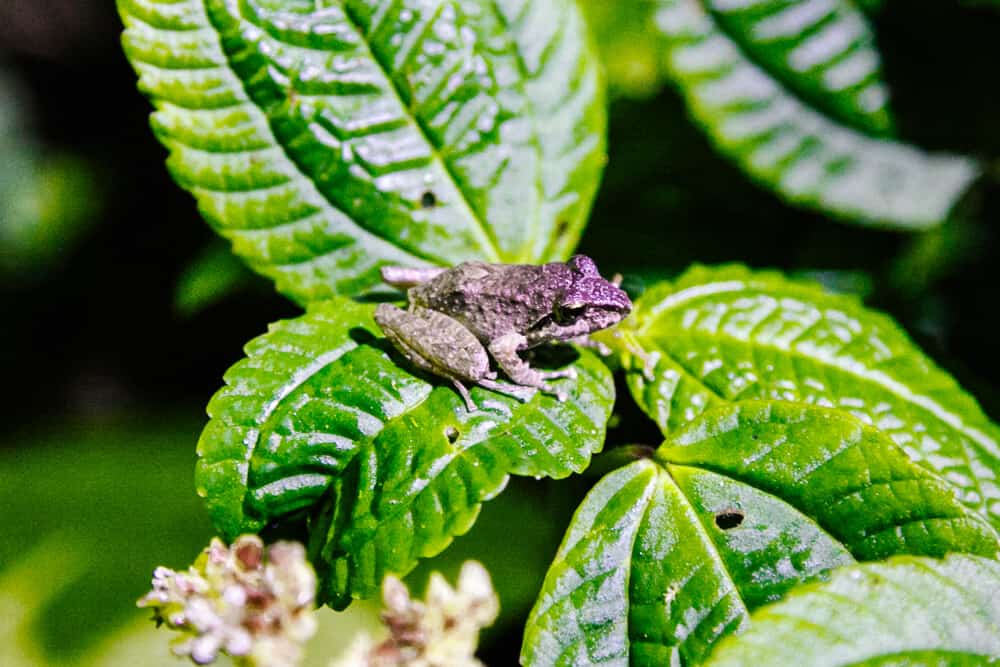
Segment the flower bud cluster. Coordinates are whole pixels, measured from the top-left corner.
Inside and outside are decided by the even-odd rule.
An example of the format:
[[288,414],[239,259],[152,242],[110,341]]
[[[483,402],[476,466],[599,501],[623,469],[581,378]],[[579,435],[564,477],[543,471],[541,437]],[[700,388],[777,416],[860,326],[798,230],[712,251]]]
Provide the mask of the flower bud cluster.
[[330,667],[484,667],[475,657],[480,630],[494,623],[499,612],[499,602],[486,569],[479,562],[469,561],[464,564],[460,572],[457,589],[451,587],[439,572],[432,575],[427,589],[426,602],[413,599],[406,585],[395,576],[388,576],[383,583],[383,599],[385,607],[382,617],[390,636],[378,645],[368,636],[359,637],[343,659]]
[[183,633],[172,645],[173,652],[180,656],[188,656],[197,664],[211,664],[221,652],[233,656],[238,664],[250,667],[295,667],[302,657],[302,645],[316,630],[315,608],[316,575],[306,558],[303,545],[292,542],[278,542],[266,548],[260,538],[254,535],[240,536],[229,548],[216,537],[187,571],[177,572],[165,567],[158,567],[153,574],[153,590],[138,601],[138,606],[153,608],[156,621]]

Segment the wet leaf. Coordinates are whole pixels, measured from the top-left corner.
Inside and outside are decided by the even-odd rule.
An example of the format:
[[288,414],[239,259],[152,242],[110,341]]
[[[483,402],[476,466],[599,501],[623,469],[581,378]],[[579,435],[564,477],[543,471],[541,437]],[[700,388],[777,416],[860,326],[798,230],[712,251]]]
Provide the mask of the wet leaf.
[[956,500],[947,481],[913,463],[887,436],[843,411],[794,403],[749,401],[715,408],[672,435],[651,460],[641,460],[608,475],[593,489],[578,510],[548,574],[526,630],[522,661],[528,665],[623,664],[641,665],[698,664],[724,635],[746,627],[752,612],[805,582],[825,578],[832,569],[858,561],[878,559],[897,554],[941,555],[957,551],[996,557],[1000,539],[985,519]]
[[176,180],[197,198],[202,213],[253,269],[275,280],[280,291],[301,302],[342,294],[363,294],[379,287],[379,265],[453,264],[464,260],[543,261],[569,255],[578,239],[603,167],[605,112],[596,61],[585,39],[581,16],[572,1],[476,0],[471,2],[358,0],[320,4],[303,0],[119,0],[126,52],[140,76],[140,86],[157,108],[152,121],[155,133],[171,152],[168,164]]
[[309,512],[312,552],[328,601],[344,606],[351,598],[374,594],[386,572],[404,575],[422,558],[436,554],[473,525],[481,504],[501,492],[510,474],[561,478],[585,469],[593,453],[600,450],[614,398],[613,382],[603,362],[584,351],[573,364],[579,378],[556,381],[569,396],[565,402],[537,393],[526,402],[474,387],[470,392],[479,409],[471,413],[449,383],[416,375],[381,335],[371,316],[375,306],[338,298],[312,305],[305,316],[272,325],[270,332],[247,345],[247,358],[226,372],[226,384],[209,403],[211,419],[200,440],[197,484],[217,528],[227,537],[260,530],[277,521],[294,521]]
[[718,148],[756,180],[788,200],[853,222],[909,229],[926,228],[943,222],[981,170],[973,160],[951,155],[930,155],[915,147],[875,136],[889,131],[892,123],[886,108],[887,93],[881,79],[878,54],[866,18],[850,1],[772,0],[738,4],[719,0],[657,0],[656,23],[664,39],[666,65],[685,97],[692,116],[707,131]]
[[711,667],[754,665],[763,667],[803,664],[825,667],[856,665],[938,665],[965,666],[996,664],[1000,651],[1000,562],[964,555],[952,555],[942,561],[924,558],[898,557],[883,563],[865,564],[839,570],[829,582],[802,587],[781,602],[753,613],[753,623],[745,634],[725,640],[705,664]]
[[830,406],[849,413],[884,432],[914,460],[941,475],[954,486],[956,497],[1000,527],[1000,430],[955,380],[929,360],[889,317],[868,309],[852,297],[827,293],[816,285],[790,280],[774,272],[753,272],[737,265],[718,268],[696,267],[673,282],[650,288],[637,303],[629,332],[637,346],[651,355],[656,364],[650,381],[642,371],[644,362],[626,353],[630,386],[636,400],[668,436],[709,408],[740,400],[764,399]]

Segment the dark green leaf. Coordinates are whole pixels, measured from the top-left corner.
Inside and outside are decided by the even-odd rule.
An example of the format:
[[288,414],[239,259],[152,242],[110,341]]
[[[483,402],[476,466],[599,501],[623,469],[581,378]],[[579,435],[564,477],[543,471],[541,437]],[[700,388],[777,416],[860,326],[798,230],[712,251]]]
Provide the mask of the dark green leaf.
[[968,556],[952,555],[942,561],[901,556],[884,563],[863,564],[837,571],[829,582],[802,587],[781,602],[753,613],[753,624],[746,633],[726,640],[705,664],[712,667],[753,665],[762,667],[806,664],[816,667],[934,665],[955,667],[996,664],[1000,658],[1000,562]]
[[711,407],[745,399],[781,400],[839,408],[882,430],[911,457],[952,483],[960,500],[1000,526],[1000,431],[950,376],[935,366],[888,317],[863,307],[855,298],[826,293],[814,285],[791,281],[778,274],[732,266],[719,268],[696,267],[676,281],[650,288],[638,302],[627,335],[657,360],[651,382],[641,372],[642,362],[627,355],[630,386],[637,401],[668,435]]
[[[880,58],[870,26],[852,0],[758,0],[750,3],[719,0],[703,0],[721,32],[736,43],[748,59],[809,104],[844,123],[874,134],[887,134],[893,126],[887,105],[889,93],[882,79]],[[669,15],[661,18],[663,24],[669,23]]]
[[374,592],[386,572],[407,573],[419,558],[436,554],[472,526],[481,503],[501,492],[509,474],[560,477],[583,470],[603,444],[605,427],[614,399],[613,383],[603,362],[583,351],[574,365],[579,379],[558,381],[570,396],[566,402],[538,393],[525,403],[475,387],[471,394],[480,409],[470,413],[452,387],[414,375],[383,338],[372,319],[373,306],[337,298],[312,305],[305,316],[273,325],[270,332],[247,345],[247,357],[225,375],[227,385],[213,399],[208,409],[212,419],[200,438],[197,483],[218,529],[227,536],[258,530],[280,519],[333,503],[313,529],[314,555],[321,549],[323,562],[316,566],[328,575],[327,596],[339,603]]
[[376,592],[385,573],[407,573],[420,558],[433,556],[447,547],[455,536],[464,533],[473,525],[482,504],[503,490],[510,474],[562,478],[586,468],[592,455],[603,447],[606,423],[614,400],[613,384],[604,363],[585,352],[576,363],[579,379],[565,385],[570,394],[564,403],[538,393],[528,404],[477,389],[472,393],[481,410],[471,414],[450,388],[438,388],[419,405],[387,425],[376,437],[360,443],[358,454],[334,487],[334,504],[313,529],[315,537],[323,531],[319,569],[327,583],[324,596],[331,605],[344,606],[354,597],[367,597]]
[[639,461],[608,475],[592,490],[576,513],[550,569],[526,629],[520,662],[526,666],[543,665],[621,664],[628,654],[627,633],[628,600],[627,593],[630,570],[630,558],[639,528],[658,483],[658,467],[650,461]]
[[905,452],[882,432],[839,410],[779,401],[744,401],[712,410],[667,441],[655,456],[665,464],[702,467],[778,497],[813,519],[825,531],[842,543],[857,559],[872,560],[902,553],[939,556],[953,550],[994,556],[998,550],[998,536],[983,516],[959,503],[949,482],[911,461]]
[[587,45],[578,10],[570,0],[385,1],[357,0],[322,5],[306,0],[119,0],[126,52],[140,76],[140,86],[155,103],[154,130],[171,152],[169,165],[177,181],[195,195],[206,218],[254,269],[276,280],[280,290],[300,301],[371,291],[379,285],[379,265],[453,264],[464,260],[541,261],[565,256],[576,244],[603,166],[605,113],[596,62]]
[[754,178],[793,202],[856,222],[905,228],[925,228],[942,222],[980,170],[970,159],[949,155],[930,156],[917,148],[861,133],[886,131],[890,124],[885,108],[886,94],[879,75],[878,58],[865,17],[847,0],[824,3],[802,0],[767,0],[751,3],[735,3],[712,0],[658,0],[657,24],[664,38],[667,66],[686,98],[692,115],[708,132],[718,147]]
[[956,550],[994,557],[1000,548],[1000,539],[984,518],[957,502],[948,483],[912,462],[888,437],[843,411],[783,402],[745,402],[709,410],[666,442],[652,460],[638,461],[607,476],[591,491],[574,518],[529,620],[523,651],[525,665],[624,664],[643,665],[698,664],[722,637],[748,623],[750,611],[776,600],[801,583],[824,577],[830,570],[863,559],[876,559],[895,554],[942,555]]
[[311,506],[325,493],[332,477],[340,473],[357,450],[359,441],[376,436],[388,422],[401,416],[425,400],[434,387],[397,366],[381,347],[372,345],[379,330],[371,317],[372,307],[343,299],[318,303],[304,316],[272,325],[269,332],[246,345],[247,358],[233,366],[225,375],[226,385],[213,398],[207,409],[211,418],[200,439],[196,482],[200,494],[206,497],[212,520],[225,537],[232,538],[243,532],[256,532],[274,519]]

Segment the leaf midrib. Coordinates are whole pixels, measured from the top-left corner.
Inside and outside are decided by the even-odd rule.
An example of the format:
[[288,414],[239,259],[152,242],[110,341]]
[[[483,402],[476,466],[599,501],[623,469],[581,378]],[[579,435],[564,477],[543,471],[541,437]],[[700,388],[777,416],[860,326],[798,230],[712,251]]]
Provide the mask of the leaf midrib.
[[[445,465],[430,467],[435,473],[426,484],[415,492],[406,494],[406,503],[392,503],[390,511],[380,511],[370,508],[361,518],[378,517],[378,524],[386,524],[390,521],[411,511],[417,500],[421,495],[432,490],[437,493],[436,485],[443,474],[460,460],[473,460],[473,454],[478,455],[478,450],[485,444],[494,444],[497,440],[510,435],[518,423],[518,412],[532,409],[541,410],[535,402],[537,397],[526,403],[517,403],[512,410],[512,416],[498,429],[489,431],[483,438],[459,448],[454,445]],[[371,542],[377,537],[377,529],[361,531],[360,538],[356,537],[358,530],[351,529],[344,532],[343,540],[356,548]],[[581,367],[576,368],[580,375],[586,374],[586,379],[592,383],[594,388],[600,387],[599,379]],[[362,445],[372,445],[380,436],[384,430],[367,439]],[[514,473],[507,471],[497,486],[501,488],[506,484],[506,480]],[[579,403],[572,395],[569,400],[573,400],[581,414],[586,416],[586,411],[579,407]],[[480,505],[487,501],[480,499],[473,504]],[[355,523],[361,522],[357,516],[353,518]],[[425,402],[421,402],[410,409],[415,409]]]
[[[758,58],[744,47],[740,40],[727,29],[725,15],[707,5],[706,0],[692,0],[700,5],[715,27],[718,32],[724,35],[744,59],[754,67],[761,71],[785,93],[810,110],[816,113],[834,125],[847,129],[876,140],[886,140],[888,133],[878,134],[873,128],[865,127],[838,117],[821,105],[816,104],[809,96],[798,90],[794,85],[789,83],[790,77],[786,74],[772,70],[766,62]],[[822,29],[826,22],[813,27],[807,35]],[[840,53],[837,60],[842,59],[844,51]]]
[[[881,371],[857,374],[851,371],[850,364],[843,364],[833,357],[821,358],[807,355],[801,351],[763,343],[756,339],[740,339],[721,332],[712,334],[712,338],[725,339],[751,348],[775,351],[788,356],[793,356],[840,372],[856,379],[862,384],[870,383],[893,395],[903,404],[914,405],[970,440],[980,445],[985,454],[1000,460],[1000,452],[993,451],[997,446],[984,431],[969,425],[960,417],[930,398],[913,392],[903,384]],[[643,338],[651,337],[650,331],[664,313],[703,296],[744,291],[761,294],[742,281],[735,280],[722,283],[713,283],[683,290],[667,297],[651,310],[651,316],[636,332]],[[664,346],[656,346],[681,370],[706,391],[726,403],[734,402],[704,382],[683,359],[672,350]],[[982,485],[977,475],[971,473],[972,484],[979,496],[981,510],[987,517],[991,516],[986,507],[988,497],[984,495]],[[968,444],[961,438],[957,443],[968,470],[973,471],[972,460],[968,451]],[[685,330],[688,335],[694,336],[697,331]]]
[[[712,561],[717,565],[722,576],[728,581],[735,596],[742,610],[744,619],[749,618],[750,612],[737,583],[714,541],[711,537],[699,514],[695,509],[690,499],[674,478],[670,471],[670,466],[695,468],[681,464],[665,463],[654,460],[659,475],[663,475],[669,482],[673,489],[684,504],[687,516],[693,519],[692,523]],[[728,594],[722,596],[719,600],[688,634],[682,642],[683,645],[709,617],[717,605],[727,598]],[[647,513],[652,505],[652,499],[647,507]]]
[[[460,186],[462,182],[455,173],[448,161],[443,158],[440,151],[441,147],[431,140],[431,133],[419,115],[414,113],[409,116],[426,144],[430,148],[433,158],[449,177],[461,198],[462,205],[468,215],[476,224],[478,232],[486,238],[489,261],[498,262],[504,260],[495,233],[489,225],[476,214],[465,190]],[[362,29],[359,19],[352,10],[349,2],[341,2],[343,14],[364,45],[372,61],[377,64],[400,108],[407,110],[411,106],[405,103],[403,92],[392,75],[388,64],[376,55]],[[428,20],[426,29],[430,30],[433,22],[444,8],[445,2],[437,4],[432,17]]]
[[[538,204],[534,212],[536,227],[542,223],[543,207],[547,199],[542,176],[542,163],[544,156],[540,139],[534,100],[528,95],[522,83],[523,97],[533,129],[531,143],[538,158],[538,162],[533,181],[539,195]],[[490,0],[489,4],[496,18],[505,31],[509,34],[522,82],[527,82],[534,77],[528,67],[509,20],[501,8],[498,0]],[[521,243],[518,255],[512,259],[518,262],[530,259],[530,254],[526,255],[525,251],[530,253],[532,238],[525,238]],[[556,241],[555,235],[547,242],[542,257],[548,256],[549,247]],[[543,64],[547,58],[543,53],[538,60]],[[553,48],[553,44],[546,44],[546,52]],[[553,0],[542,0],[547,3]]]
[[[214,33],[215,43],[226,64],[226,69],[240,85],[248,102],[261,113],[272,135],[273,144],[295,168],[299,176],[313,185],[315,190],[331,208],[352,221],[360,228],[394,247],[419,259],[442,266],[441,260],[415,248],[403,247],[394,239],[388,238],[369,228],[364,222],[349,215],[334,203],[324,191],[320,189],[283,143],[277,140],[269,115],[255,103],[247,88],[247,83],[233,68],[230,54],[222,47],[221,39],[222,31],[204,4],[205,0],[200,0],[206,21]],[[467,218],[474,222],[473,230],[483,241],[480,249],[488,255],[488,261],[499,262],[501,258],[495,237],[487,224],[476,215],[469,202],[465,191],[459,186],[460,182],[448,164],[441,156],[439,147],[431,141],[426,128],[417,116],[407,113],[407,117],[420,134],[431,152],[433,161],[447,174],[460,197]],[[356,18],[344,3],[342,9],[346,18],[364,46],[372,62],[376,63],[388,84],[387,89],[391,91],[399,107],[405,111],[410,108],[404,102],[397,84],[389,74],[386,64],[376,57],[366,37],[361,30]],[[253,24],[246,16],[243,9],[244,0],[239,0],[236,4],[240,21]]]

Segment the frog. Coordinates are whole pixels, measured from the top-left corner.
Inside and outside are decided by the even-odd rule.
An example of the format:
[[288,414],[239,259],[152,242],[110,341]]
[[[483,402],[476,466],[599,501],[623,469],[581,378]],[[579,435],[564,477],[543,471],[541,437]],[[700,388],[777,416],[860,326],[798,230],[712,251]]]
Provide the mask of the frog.
[[[380,275],[386,284],[406,291],[408,306],[405,310],[390,303],[379,303],[373,316],[377,324],[396,349],[419,369],[452,382],[470,411],[476,410],[465,383],[474,384],[524,400],[538,390],[565,401],[565,394],[549,385],[550,380],[575,376],[574,368],[546,372],[533,367],[521,357],[521,352],[549,343],[577,342],[587,344],[587,335],[615,325],[631,313],[632,302],[620,286],[620,278],[604,279],[593,260],[585,255],[575,255],[567,261],[539,265],[465,262],[450,268],[382,266]],[[514,386],[498,383],[498,375],[491,367],[491,358]]]

